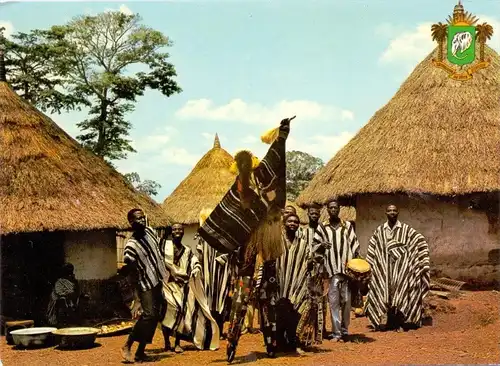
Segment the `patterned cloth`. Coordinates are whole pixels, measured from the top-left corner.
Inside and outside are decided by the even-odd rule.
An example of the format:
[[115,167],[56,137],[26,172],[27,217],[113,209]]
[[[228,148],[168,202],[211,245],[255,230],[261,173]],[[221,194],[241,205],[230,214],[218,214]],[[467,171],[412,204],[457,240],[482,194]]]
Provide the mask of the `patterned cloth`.
[[380,326],[382,318],[388,314],[389,310],[395,309],[402,314],[404,322],[420,326],[423,312],[423,300],[430,289],[429,254],[428,245],[424,237],[408,225],[403,223],[397,226],[389,239],[386,234],[385,226],[381,225],[376,229],[368,244],[367,260],[371,267],[371,277],[367,299],[366,313],[372,323],[376,327]]
[[[163,326],[191,338],[198,349],[208,349],[215,350],[219,348],[219,328],[211,313],[202,279],[202,269],[200,261],[190,248],[182,246],[178,255],[174,255],[174,243],[169,240],[164,240],[162,245],[166,266],[171,274],[169,281],[163,285],[163,295],[166,301],[166,309],[164,318],[162,322]],[[185,276],[187,279],[184,283],[179,279]]]
[[271,206],[284,207],[286,200],[286,167],[285,144],[288,132],[280,130],[280,137],[272,144],[267,153],[253,173],[253,177],[256,184],[257,191],[252,191],[251,208],[247,209],[243,208],[238,191],[238,178],[198,231],[201,237],[211,246],[222,253],[231,253],[248,242],[254,229],[258,227],[261,220],[265,219]]
[[142,291],[147,291],[153,289],[164,280],[168,279],[169,275],[160,251],[160,240],[155,231],[151,227],[146,227],[143,235],[135,233],[132,236],[127,242],[124,249],[124,261],[127,263],[135,263],[137,268],[139,285]]
[[64,304],[65,308],[69,311],[75,311],[78,304],[78,285],[76,280],[72,281],[64,278],[59,278],[56,282],[53,290],[51,294],[48,306],[47,315],[47,320],[50,325],[57,325],[58,321],[57,317],[58,313],[57,304],[58,300],[64,300]]
[[358,240],[351,223],[347,221],[341,221],[339,226],[335,227],[327,223],[324,225],[320,225],[315,233],[314,242],[319,243],[327,242],[331,244],[330,249],[326,251],[325,262],[325,267],[329,277],[331,277],[335,274],[345,274],[346,263],[351,259],[358,257],[360,246]]

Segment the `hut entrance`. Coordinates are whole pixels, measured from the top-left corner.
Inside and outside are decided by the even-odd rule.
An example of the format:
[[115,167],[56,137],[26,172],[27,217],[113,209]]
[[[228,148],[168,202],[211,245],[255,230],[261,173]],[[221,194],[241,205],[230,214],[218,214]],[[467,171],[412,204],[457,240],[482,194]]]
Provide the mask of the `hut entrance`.
[[32,233],[2,236],[1,241],[1,259],[2,291],[1,302],[2,316],[9,318],[34,320],[37,325],[45,323],[45,314],[50,294],[54,284],[58,277],[60,268],[64,261],[63,237],[62,233],[56,232],[52,233]]

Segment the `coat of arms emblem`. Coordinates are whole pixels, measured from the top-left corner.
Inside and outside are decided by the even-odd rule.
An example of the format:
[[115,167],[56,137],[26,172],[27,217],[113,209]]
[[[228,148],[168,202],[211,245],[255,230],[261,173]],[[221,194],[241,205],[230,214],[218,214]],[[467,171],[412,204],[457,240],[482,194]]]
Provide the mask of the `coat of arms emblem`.
[[[485,52],[484,45],[493,36],[493,27],[486,23],[478,24],[478,18],[466,11],[460,1],[454,8],[453,16],[449,16],[447,20],[447,24],[439,23],[432,25],[431,31],[433,40],[437,41],[438,45],[438,58],[433,60],[434,65],[447,71],[450,77],[457,80],[466,80],[471,79],[474,72],[489,66],[489,60],[485,60]],[[476,48],[476,43],[479,43],[479,55],[477,55]],[[444,49],[446,43],[446,63],[444,60]],[[458,66],[458,68],[450,65],[450,64]]]

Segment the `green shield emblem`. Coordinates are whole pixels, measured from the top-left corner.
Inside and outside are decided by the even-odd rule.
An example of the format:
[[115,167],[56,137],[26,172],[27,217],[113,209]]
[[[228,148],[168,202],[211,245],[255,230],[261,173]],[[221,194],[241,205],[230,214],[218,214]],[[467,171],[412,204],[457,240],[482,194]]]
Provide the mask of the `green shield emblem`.
[[475,60],[475,37],[476,31],[474,26],[453,26],[448,26],[447,45],[447,58],[450,63],[458,65],[463,65],[471,63]]

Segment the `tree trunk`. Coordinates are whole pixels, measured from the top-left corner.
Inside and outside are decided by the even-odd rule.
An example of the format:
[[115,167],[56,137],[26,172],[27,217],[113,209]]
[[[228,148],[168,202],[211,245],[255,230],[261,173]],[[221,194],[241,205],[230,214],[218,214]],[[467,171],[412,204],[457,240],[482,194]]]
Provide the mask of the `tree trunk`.
[[438,59],[439,61],[443,61],[443,43],[445,43],[441,40],[439,43],[438,52]]
[[480,62],[483,62],[484,60],[484,48],[485,42],[480,42]]
[[107,112],[108,102],[106,99],[102,99],[100,107],[101,111],[100,112],[99,118],[98,137],[94,152],[99,156],[103,157],[104,153],[104,149],[106,142],[106,130],[105,123],[106,125],[108,110]]

